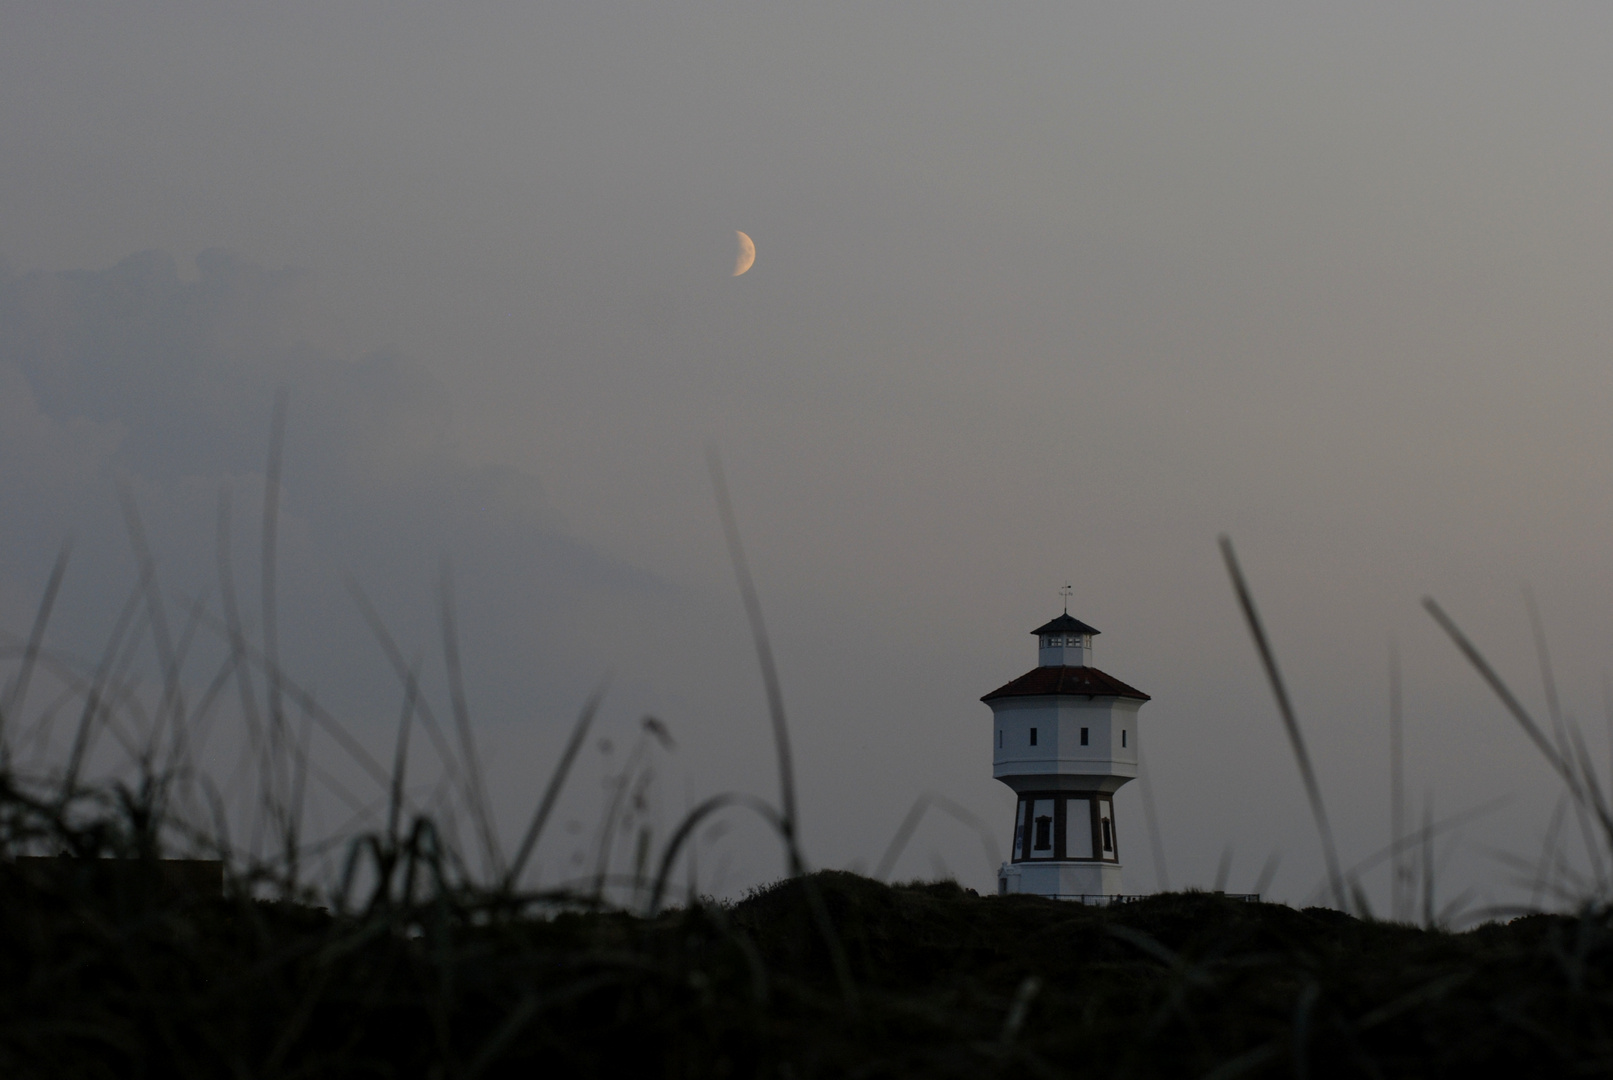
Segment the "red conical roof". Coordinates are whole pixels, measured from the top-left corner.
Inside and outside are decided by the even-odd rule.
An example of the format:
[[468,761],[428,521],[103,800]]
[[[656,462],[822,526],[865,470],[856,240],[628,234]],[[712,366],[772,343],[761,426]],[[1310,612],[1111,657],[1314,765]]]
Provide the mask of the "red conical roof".
[[1110,696],[1131,698],[1144,701],[1151,700],[1149,695],[1093,667],[1049,666],[1038,667],[983,697],[983,703],[1005,697],[1040,696]]

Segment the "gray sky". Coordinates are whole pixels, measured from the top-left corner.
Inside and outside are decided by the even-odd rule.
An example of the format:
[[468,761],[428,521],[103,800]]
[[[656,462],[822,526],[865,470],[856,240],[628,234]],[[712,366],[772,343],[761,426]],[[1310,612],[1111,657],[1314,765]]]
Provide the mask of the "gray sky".
[[[211,582],[217,490],[228,482],[238,507],[242,580],[255,583],[257,505],[274,388],[290,386],[282,612],[290,654],[374,747],[388,746],[397,697],[339,582],[352,571],[415,651],[436,655],[431,610],[439,557],[455,561],[477,727],[505,828],[516,831],[584,697],[610,671],[606,730],[653,710],[681,740],[660,778],[666,814],[724,787],[775,792],[763,703],[704,468],[709,443],[725,460],[792,707],[808,854],[823,865],[872,864],[915,796],[938,789],[989,819],[1006,848],[1011,794],[990,779],[989,712],[976,699],[1035,663],[1031,637],[1073,583],[1072,613],[1099,627],[1098,666],[1155,695],[1142,717],[1172,882],[1208,884],[1228,843],[1237,890],[1280,848],[1279,896],[1308,896],[1322,866],[1296,775],[1214,546],[1222,530],[1238,542],[1311,740],[1347,862],[1387,842],[1387,652],[1404,655],[1411,800],[1443,814],[1507,793],[1512,803],[1453,842],[1441,895],[1518,896],[1494,847],[1535,858],[1558,792],[1550,775],[1417,605],[1431,592],[1472,632],[1533,707],[1543,702],[1522,590],[1538,599],[1565,701],[1602,754],[1612,527],[1613,129],[1607,122],[1613,15],[1604,5],[850,4],[0,3],[0,536],[0,616],[20,633],[62,536],[79,538],[57,644],[93,654],[134,572],[117,524],[114,476],[127,475],[176,589]],[[897,872],[992,883],[977,837],[940,819],[923,827]],[[740,828],[727,839],[727,890],[778,872],[763,838]],[[1154,884],[1135,783],[1119,805],[1129,885]],[[756,239],[755,269],[731,279],[735,228]],[[568,812],[597,818],[598,760]]]

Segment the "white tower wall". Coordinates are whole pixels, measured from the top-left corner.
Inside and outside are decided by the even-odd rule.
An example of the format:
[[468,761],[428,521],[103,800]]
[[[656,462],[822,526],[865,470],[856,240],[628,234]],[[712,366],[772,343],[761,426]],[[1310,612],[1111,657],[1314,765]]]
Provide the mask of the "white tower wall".
[[[1137,775],[1137,718],[1142,702],[1132,699],[1051,696],[1008,698],[992,703],[995,716],[993,776],[1017,791],[1050,786],[1063,790],[1114,790]],[[1031,742],[1033,728],[1036,742]]]

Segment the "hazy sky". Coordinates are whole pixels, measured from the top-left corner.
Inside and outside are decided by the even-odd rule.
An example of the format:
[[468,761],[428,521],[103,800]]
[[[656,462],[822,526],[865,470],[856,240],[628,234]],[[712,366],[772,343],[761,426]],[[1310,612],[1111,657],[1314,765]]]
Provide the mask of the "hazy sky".
[[[1392,641],[1403,655],[1411,802],[1446,814],[1503,794],[1514,800],[1443,846],[1442,898],[1473,888],[1476,903],[1520,896],[1496,848],[1536,860],[1558,786],[1417,604],[1436,594],[1534,707],[1544,707],[1523,590],[1537,597],[1566,707],[1604,753],[1612,521],[1613,13],[1604,5],[972,4],[0,3],[0,618],[22,633],[61,538],[79,541],[55,644],[93,656],[135,573],[116,515],[115,476],[127,476],[174,589],[213,583],[217,491],[231,488],[243,586],[255,611],[257,506],[275,388],[289,386],[281,615],[290,659],[382,754],[398,698],[339,581],[350,572],[372,593],[441,701],[432,610],[441,555],[455,563],[474,714],[505,831],[517,832],[583,699],[609,673],[603,731],[624,744],[638,714],[662,716],[680,742],[658,776],[665,815],[717,789],[776,790],[762,696],[705,469],[707,444],[725,461],[791,705],[808,856],[821,865],[874,864],[914,797],[940,790],[988,819],[1006,850],[1012,794],[990,779],[990,713],[977,699],[1035,663],[1030,629],[1056,613],[1067,580],[1074,614],[1100,628],[1096,664],[1153,695],[1141,726],[1173,885],[1209,884],[1229,843],[1236,890],[1279,848],[1278,896],[1305,899],[1322,867],[1295,770],[1214,545],[1223,530],[1237,541],[1299,707],[1348,863],[1388,841],[1387,668]],[[951,873],[982,889],[995,880],[973,832],[938,818],[917,834],[897,874]],[[744,828],[711,843],[730,891],[779,871],[764,838]],[[1118,806],[1129,888],[1156,882],[1135,783]],[[579,823],[598,818],[600,755],[593,748],[568,811]],[[755,269],[730,278],[736,228],[756,239]],[[558,832],[541,857],[553,878],[570,850]]]

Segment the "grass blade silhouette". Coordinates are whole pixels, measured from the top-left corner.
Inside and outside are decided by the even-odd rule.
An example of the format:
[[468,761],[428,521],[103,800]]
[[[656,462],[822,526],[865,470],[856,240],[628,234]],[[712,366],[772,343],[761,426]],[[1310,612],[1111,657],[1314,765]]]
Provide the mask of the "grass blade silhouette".
[[1599,891],[1604,888],[1607,876],[1600,848],[1611,837],[1604,837],[1600,843],[1593,837],[1587,811],[1587,802],[1597,807],[1605,821],[1607,816],[1593,768],[1589,767],[1589,757],[1576,751],[1584,751],[1584,744],[1575,724],[1563,713],[1542,619],[1532,591],[1526,586],[1523,590],[1523,596],[1534,640],[1553,741],[1562,760],[1579,775],[1584,798],[1575,798],[1572,807]]
[[1348,910],[1348,900],[1335,843],[1318,782],[1293,709],[1251,594],[1237,560],[1230,537],[1223,535],[1219,541],[1224,560],[1245,618],[1266,672],[1299,770],[1322,843],[1333,900],[1340,910]]
[[150,750],[154,754],[160,742],[162,727],[170,716],[176,730],[183,728],[185,722],[178,656],[175,649],[157,579],[155,561],[147,541],[142,521],[127,482],[119,480],[118,493],[131,545],[141,568],[141,581],[145,595],[147,611],[146,621],[151,630],[152,640],[163,675],[163,697],[153,719]]
[[230,648],[243,717],[255,752],[262,737],[262,723],[247,655],[248,650],[244,622],[239,611],[233,571],[231,498],[228,488],[220,488],[216,523],[215,552],[224,620],[225,636]]
[[1275,877],[1281,862],[1282,856],[1280,849],[1274,849],[1268,857],[1257,876],[1253,889],[1255,895],[1260,896],[1266,893]]
[[1000,852],[996,847],[992,830],[981,818],[950,798],[935,792],[925,792],[918,797],[901,823],[871,876],[878,881],[886,880],[924,815],[933,804],[960,822],[974,829],[981,837],[989,864],[994,871],[1000,862]]
[[[1422,828],[1406,833],[1397,841],[1378,850],[1350,866],[1345,872],[1346,879],[1354,879],[1399,854],[1413,852],[1426,839],[1430,839],[1498,810],[1513,800],[1512,795],[1502,795],[1438,821],[1430,821]],[[1312,896],[1319,899],[1326,893],[1326,883],[1318,885]]]
[[1138,773],[1139,787],[1155,870],[1158,891],[1165,892],[1171,891],[1162,836],[1154,800],[1149,770],[1140,746],[1138,752]]
[[1405,918],[1404,887],[1405,880],[1404,857],[1398,845],[1405,829],[1404,782],[1404,727],[1402,709],[1401,669],[1398,649],[1392,641],[1389,652],[1389,698],[1391,847],[1395,852],[1390,861],[1390,919],[1399,920]]
[[[390,777],[362,745],[348,733],[337,718],[317,702],[313,695],[282,671],[278,677],[282,695],[298,707],[307,711],[318,725],[375,781],[383,792],[390,789]],[[257,665],[262,670],[267,671],[268,661],[262,652],[253,648],[242,640],[241,660]],[[231,631],[216,618],[204,614],[202,621],[204,626],[227,641]]]
[[445,665],[449,683],[451,705],[457,731],[460,739],[470,806],[489,867],[495,876],[503,876],[503,861],[482,776],[473,734],[470,724],[458,641],[450,564],[446,557],[442,560],[440,586],[440,618]]
[[797,848],[797,816],[792,757],[781,686],[761,611],[759,596],[746,559],[721,463],[714,448],[708,451],[708,463],[725,537],[748,619],[761,670],[775,742],[780,776],[781,823],[789,854],[792,874],[800,874],[805,870]]
[[1572,788],[1577,786],[1577,778],[1551,741],[1471,641],[1432,597],[1424,597],[1423,606],[1475,669],[1552,767]]
[[70,539],[62,544],[48,579],[29,634],[19,671],[6,692],[4,701],[0,703],[0,762],[9,761],[9,745],[5,727],[7,721],[21,712],[25,704],[31,676],[41,648],[43,636],[68,564],[72,546]]
[[663,852],[649,901],[647,915],[653,918],[659,911],[671,874],[683,845],[690,840],[701,823],[710,816],[726,808],[736,806],[751,810],[773,828],[786,843],[790,841],[782,814],[772,805],[757,797],[739,793],[721,793],[707,798],[686,814],[669,838]]
[[540,836],[600,705],[606,688],[602,684],[585,703],[555,770],[551,776],[543,797],[536,809],[514,858],[505,874],[504,883],[505,890],[513,890]]
[[291,784],[286,820],[285,858],[287,879],[294,887],[298,881],[300,869],[302,824],[306,803],[307,781],[311,764],[309,754],[314,722],[312,714],[304,707],[300,734],[292,748],[293,753]]
[[1234,847],[1229,841],[1224,847],[1218,863],[1216,875],[1212,891],[1218,893],[1224,892],[1229,878],[1234,856]]
[[1590,804],[1607,836],[1613,840],[1613,811],[1596,800],[1592,800],[1572,762],[1560,752],[1474,644],[1432,597],[1425,597],[1422,604],[1479,674],[1545,759],[1563,780],[1571,796],[1581,805]]
[[1560,795],[1549,822],[1541,848],[1541,858],[1533,880],[1529,908],[1538,910],[1543,891],[1547,890],[1553,876],[1552,869],[1559,855],[1557,839],[1567,808],[1569,797],[1565,791]]
[[263,633],[263,647],[266,660],[269,787],[277,802],[284,803],[283,781],[279,774],[285,735],[285,725],[279,676],[280,672],[276,578],[278,519],[288,394],[283,386],[276,394],[271,419],[269,444],[265,476],[260,565],[261,614]]
[[103,704],[102,698],[121,646],[139,607],[144,591],[144,583],[137,583],[120,611],[87,691],[62,781],[60,799],[64,804],[76,794],[79,775],[87,755],[94,722],[100,715]]
[[404,702],[396,741],[389,796],[386,835],[389,847],[395,849],[398,841],[398,826],[403,804],[407,769],[407,756],[411,723],[416,707],[418,688],[417,669],[411,671],[405,690]]
[[[389,661],[401,685],[407,685],[412,669],[365,592],[355,579],[350,576],[346,578],[346,585],[368,626]],[[460,766],[424,696],[418,696],[416,706],[419,717],[442,763],[448,779],[458,787]]]

